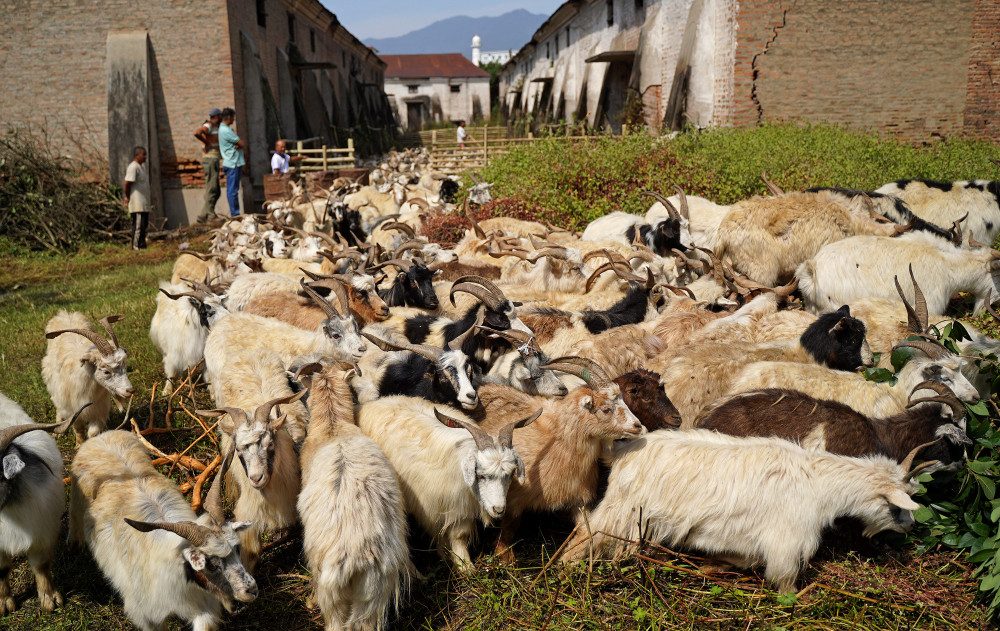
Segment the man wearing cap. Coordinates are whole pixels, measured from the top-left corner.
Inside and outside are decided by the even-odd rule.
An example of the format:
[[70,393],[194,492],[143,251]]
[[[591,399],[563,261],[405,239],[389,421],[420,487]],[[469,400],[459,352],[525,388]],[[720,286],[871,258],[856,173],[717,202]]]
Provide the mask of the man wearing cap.
[[227,197],[229,204],[231,218],[240,216],[239,198],[240,182],[243,169],[246,162],[244,154],[246,144],[233,129],[235,118],[235,112],[231,107],[227,107],[222,110],[221,116],[222,122],[219,128],[219,145],[222,158],[222,165],[227,184]]
[[219,179],[219,173],[221,156],[219,148],[218,132],[221,119],[221,109],[214,108],[209,111],[207,120],[194,132],[194,136],[203,144],[203,152],[202,161],[205,178],[205,186],[204,205],[197,221],[206,221],[213,216],[216,204],[221,194]]

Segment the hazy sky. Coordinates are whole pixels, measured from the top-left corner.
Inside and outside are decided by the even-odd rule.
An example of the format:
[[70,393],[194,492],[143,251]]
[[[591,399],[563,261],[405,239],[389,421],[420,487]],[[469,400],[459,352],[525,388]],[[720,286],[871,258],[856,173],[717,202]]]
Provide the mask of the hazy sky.
[[476,2],[453,0],[321,0],[324,5],[338,16],[339,20],[359,39],[391,37],[404,34],[423,27],[438,20],[456,15],[481,16],[495,16],[517,9],[526,9],[534,13],[550,14],[561,4],[563,0],[492,0]]

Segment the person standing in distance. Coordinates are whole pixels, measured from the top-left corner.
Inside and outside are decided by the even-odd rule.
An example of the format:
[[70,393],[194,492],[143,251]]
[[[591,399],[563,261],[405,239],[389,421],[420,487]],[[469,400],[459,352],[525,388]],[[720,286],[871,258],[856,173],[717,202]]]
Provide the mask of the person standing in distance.
[[130,216],[132,228],[132,238],[131,242],[133,250],[145,249],[150,207],[150,191],[148,173],[146,165],[147,153],[146,149],[140,145],[133,148],[133,159],[127,166],[124,181],[124,201]]
[[218,136],[223,170],[226,180],[227,196],[231,217],[238,217],[240,213],[239,198],[240,181],[243,167],[246,163],[244,155],[245,143],[236,133],[232,127],[235,121],[235,111],[229,107],[222,109],[221,116],[222,122],[219,128]]
[[286,150],[286,140],[280,139],[276,141],[274,151],[271,160],[271,164],[272,174],[277,175],[286,175],[290,169],[291,163],[302,161],[302,156],[290,156]]
[[465,149],[465,142],[467,135],[465,127],[465,121],[459,120],[456,134],[457,136],[457,143],[460,149]]
[[203,147],[202,165],[205,178],[205,192],[203,209],[197,220],[201,222],[209,220],[214,214],[216,205],[221,193],[219,178],[221,155],[219,149],[218,131],[221,120],[221,110],[214,108],[209,111],[207,120],[194,132],[194,136],[202,143]]

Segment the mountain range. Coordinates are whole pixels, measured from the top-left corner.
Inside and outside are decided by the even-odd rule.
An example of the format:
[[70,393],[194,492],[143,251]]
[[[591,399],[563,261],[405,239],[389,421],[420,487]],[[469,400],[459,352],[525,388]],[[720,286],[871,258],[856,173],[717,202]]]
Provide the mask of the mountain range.
[[389,38],[368,38],[364,43],[375,48],[379,53],[390,54],[442,53],[459,52],[471,58],[471,39],[477,33],[481,38],[483,51],[517,50],[527,42],[548,16],[543,14],[535,14],[523,9],[519,9],[498,16],[488,17],[455,16],[441,20],[403,35]]

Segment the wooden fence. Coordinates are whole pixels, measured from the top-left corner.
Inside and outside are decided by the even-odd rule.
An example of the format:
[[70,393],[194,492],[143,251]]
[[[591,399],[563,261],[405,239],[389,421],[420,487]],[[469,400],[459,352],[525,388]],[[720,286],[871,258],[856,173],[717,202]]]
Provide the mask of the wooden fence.
[[507,128],[501,127],[479,128],[468,128],[468,135],[464,146],[459,146],[453,130],[433,130],[421,132],[421,136],[428,135],[428,139],[423,142],[430,152],[432,169],[447,174],[457,174],[468,169],[476,169],[485,167],[491,159],[508,152],[511,148],[536,141],[540,138],[554,138],[571,141],[589,140],[595,136],[576,133],[582,130],[565,126],[561,133],[546,133],[541,136],[536,136],[529,131],[525,137],[507,137]]
[[308,149],[304,147],[306,141],[295,141],[295,147],[289,150],[290,156],[301,156],[302,159],[298,166],[300,172],[319,171],[327,171],[337,169],[353,168],[355,164],[355,152],[353,138],[348,138],[346,148],[322,146]]

